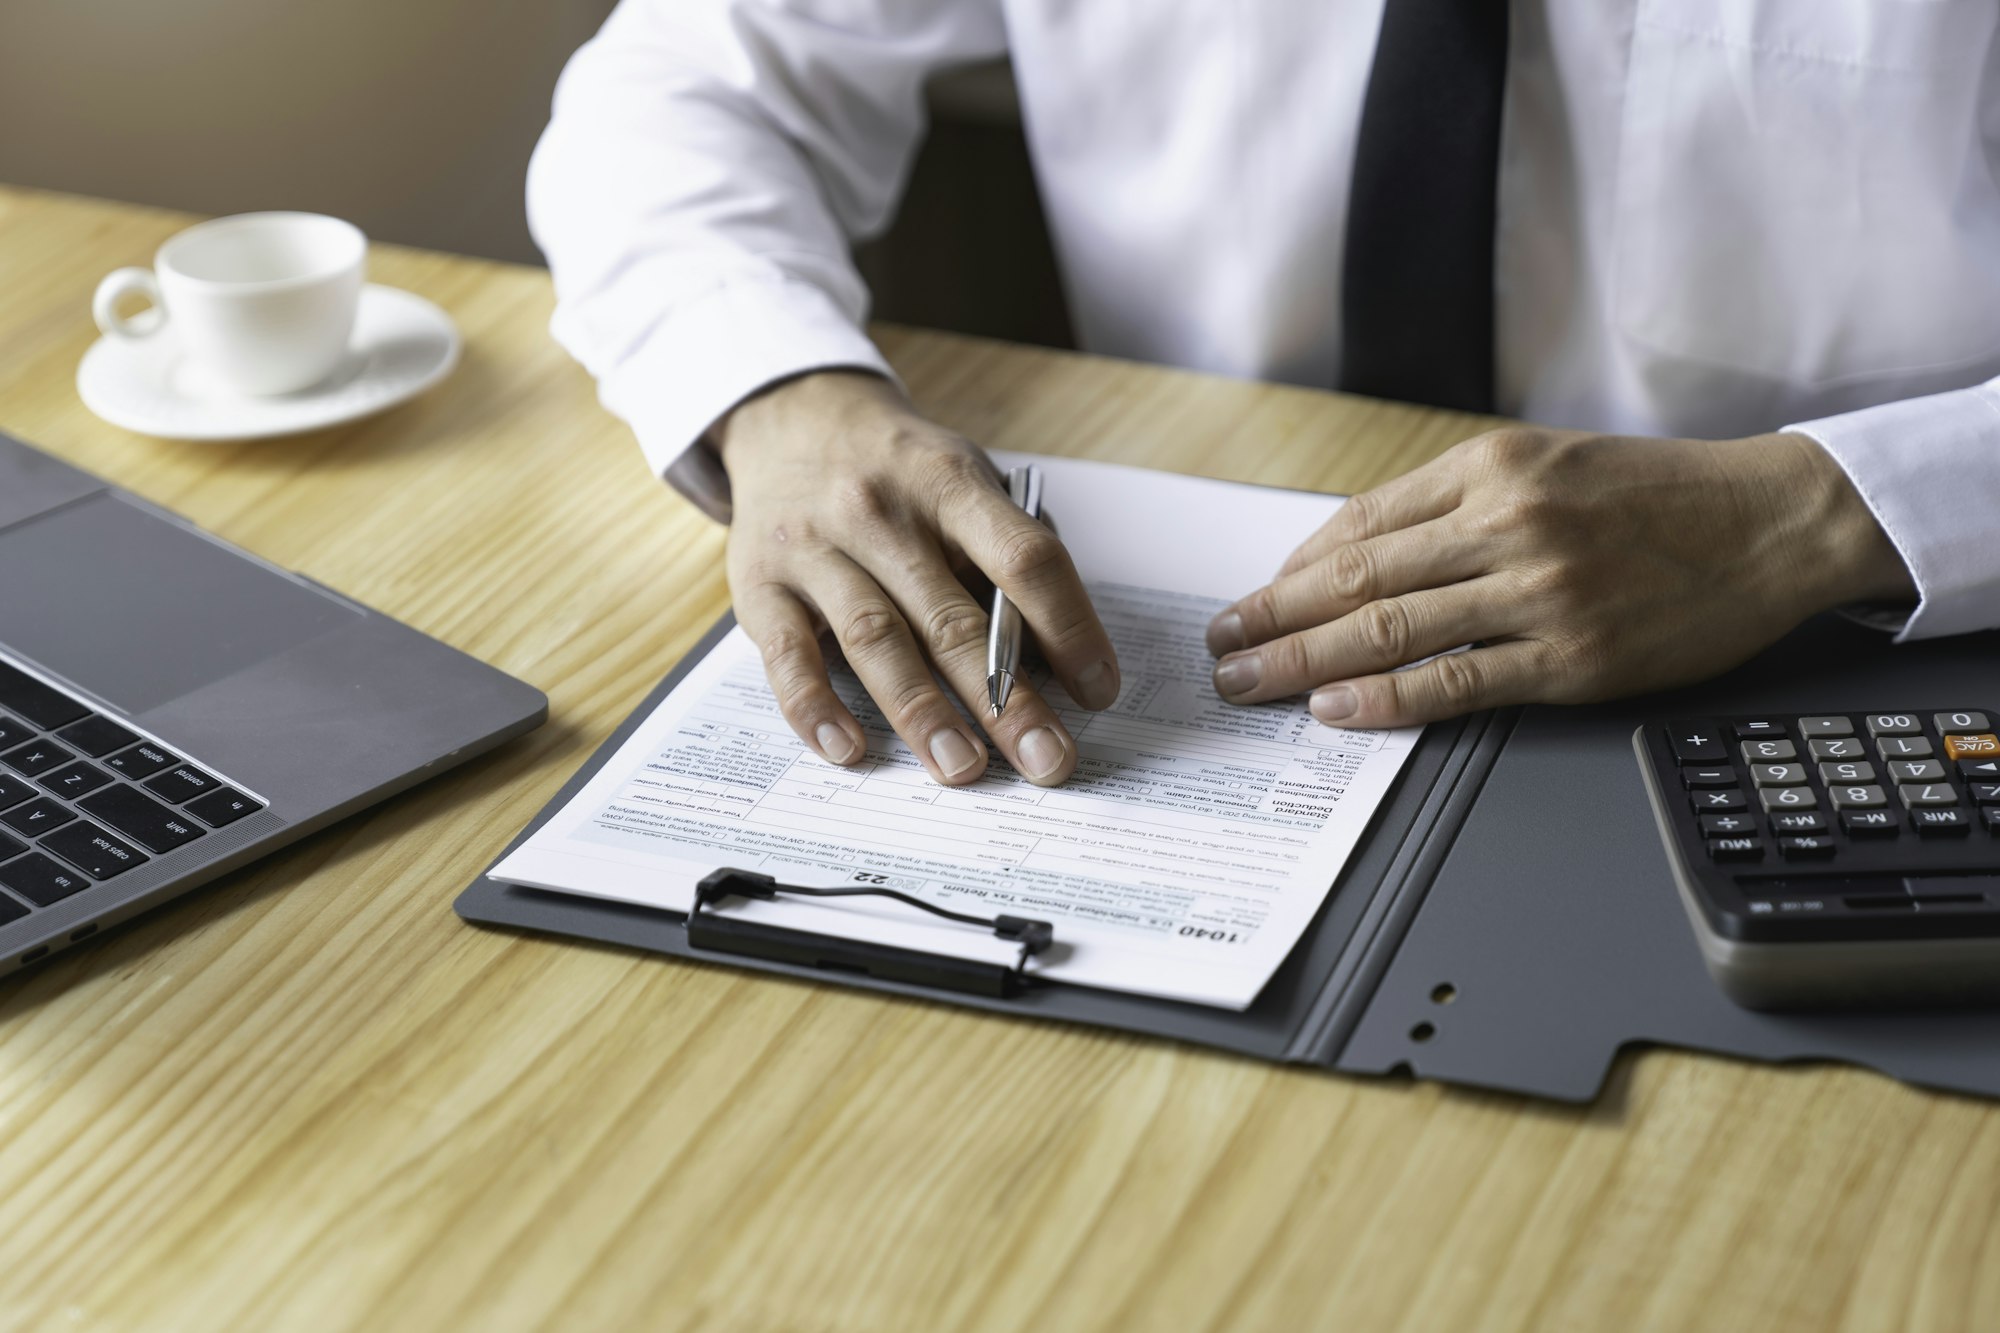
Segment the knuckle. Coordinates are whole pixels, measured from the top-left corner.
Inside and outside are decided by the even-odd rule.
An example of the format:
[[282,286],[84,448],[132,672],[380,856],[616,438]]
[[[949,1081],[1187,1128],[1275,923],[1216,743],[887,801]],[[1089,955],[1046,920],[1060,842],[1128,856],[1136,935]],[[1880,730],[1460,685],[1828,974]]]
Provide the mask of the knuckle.
[[1358,613],[1360,632],[1365,643],[1377,660],[1400,664],[1408,660],[1414,632],[1409,607],[1399,600],[1389,599],[1367,603]]
[[1280,613],[1277,597],[1271,585],[1265,585],[1242,599],[1236,609],[1246,628],[1254,640],[1270,635],[1279,623]]
[[903,630],[902,622],[893,609],[883,602],[869,599],[848,607],[842,615],[838,637],[841,644],[851,654],[867,656],[876,653],[895,642]]
[[924,628],[925,641],[936,654],[942,657],[953,656],[985,641],[987,629],[986,615],[969,603],[948,601],[932,609],[926,617]]
[[894,515],[896,507],[891,484],[882,477],[872,474],[844,476],[833,487],[831,498],[836,512],[851,525],[874,526],[889,521]]
[[1067,557],[1061,542],[1052,532],[1038,524],[1022,528],[1005,538],[997,557],[999,568],[995,571],[1002,582],[1031,585],[1045,582],[1060,574],[1067,567]]
[[1306,670],[1309,661],[1306,646],[1297,635],[1272,640],[1258,649],[1258,654],[1263,660],[1263,682],[1267,685],[1286,685],[1300,679]]
[[1339,547],[1324,563],[1328,592],[1344,603],[1359,604],[1371,600],[1376,580],[1375,561],[1366,545],[1357,543]]
[[1442,710],[1454,715],[1474,710],[1479,705],[1483,684],[1479,670],[1472,659],[1477,655],[1475,651],[1448,654],[1435,660],[1431,668],[1433,691],[1437,703]]
[[930,729],[916,725],[938,706],[944,706],[936,689],[926,678],[914,677],[896,684],[877,697],[877,703],[884,708],[898,730],[902,732]]
[[1382,517],[1383,503],[1377,491],[1369,490],[1354,495],[1342,506],[1338,516],[1343,519],[1349,530],[1363,537],[1375,535]]
[[1468,441],[1462,446],[1478,466],[1487,472],[1509,473],[1528,466],[1541,457],[1546,447],[1542,434],[1530,428],[1516,427],[1503,427],[1488,431]]

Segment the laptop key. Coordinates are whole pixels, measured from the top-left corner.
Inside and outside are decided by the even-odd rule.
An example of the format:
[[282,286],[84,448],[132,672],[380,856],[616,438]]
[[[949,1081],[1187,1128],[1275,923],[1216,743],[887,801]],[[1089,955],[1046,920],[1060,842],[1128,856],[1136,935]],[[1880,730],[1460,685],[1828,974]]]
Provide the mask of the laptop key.
[[50,740],[40,739],[19,746],[0,755],[0,761],[28,776],[34,776],[60,766],[76,757],[66,748]]
[[202,836],[205,831],[193,820],[131,786],[120,784],[84,798],[79,804],[82,809],[154,853],[170,852]]
[[48,906],[89,886],[89,881],[84,875],[44,855],[37,853],[0,865],[0,883],[40,906]]
[[10,749],[29,740],[36,734],[35,729],[16,719],[0,714],[0,750]]
[[36,789],[30,784],[9,774],[0,773],[0,811],[19,804],[37,795]]
[[56,732],[58,737],[89,757],[98,758],[129,746],[140,739],[136,734],[103,716],[93,714]]
[[37,837],[75,819],[74,813],[48,797],[40,797],[24,805],[19,806],[0,815],[0,823],[30,837]]
[[7,663],[0,662],[0,707],[45,730],[51,730],[79,720],[90,712],[87,708]]
[[41,839],[40,846],[82,870],[95,879],[110,879],[151,859],[136,848],[88,820],[79,820]]
[[81,760],[41,776],[36,781],[44,788],[60,796],[74,799],[112,782],[112,775],[92,764]]
[[261,803],[232,788],[226,787],[189,801],[184,808],[211,826],[219,828],[263,809]]
[[143,780],[179,762],[178,756],[150,743],[143,742],[103,761],[110,767],[135,780]]
[[150,779],[143,785],[171,803],[179,804],[218,789],[222,786],[218,780],[202,771],[183,764]]
[[27,850],[27,845],[4,833],[0,833],[0,861],[5,861],[21,854]]
[[23,918],[29,915],[29,909],[11,897],[0,893],[0,925],[4,925]]

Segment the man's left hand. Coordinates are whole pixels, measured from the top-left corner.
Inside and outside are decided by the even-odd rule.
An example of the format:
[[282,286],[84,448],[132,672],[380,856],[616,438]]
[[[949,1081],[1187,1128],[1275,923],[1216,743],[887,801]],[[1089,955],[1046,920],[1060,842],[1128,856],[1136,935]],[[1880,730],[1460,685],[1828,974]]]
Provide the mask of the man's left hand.
[[1701,679],[1741,662],[1814,613],[1854,601],[1914,598],[1909,572],[1838,464],[1809,437],[1787,434],[1726,441],[1630,438],[1509,427],[1465,441],[1426,466],[1354,498],[1290,557],[1276,579],[1217,616],[1208,630],[1218,692],[1234,703],[1253,703],[1311,691],[1310,710],[1322,723],[1350,727],[1406,726],[1509,703],[1594,701]]

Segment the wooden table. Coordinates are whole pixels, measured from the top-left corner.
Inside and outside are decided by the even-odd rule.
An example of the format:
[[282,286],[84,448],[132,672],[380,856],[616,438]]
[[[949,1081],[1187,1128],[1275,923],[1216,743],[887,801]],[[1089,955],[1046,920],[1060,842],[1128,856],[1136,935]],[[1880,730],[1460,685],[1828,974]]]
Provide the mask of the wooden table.
[[[10,1328],[936,1330],[1979,1329],[2000,1328],[2000,1110],[1845,1069],[1780,1069],[1658,1051],[1624,1059],[1594,1110],[1274,1067],[1158,1042],[1033,1024],[462,926],[450,900],[726,606],[721,533],[648,475],[636,446],[545,332],[551,294],[543,271],[380,248],[373,275],[444,305],[467,336],[464,365],[429,396],[370,422],[287,440],[235,445],[174,444],[128,435],[89,416],[73,389],[97,277],[146,257],[187,218],[150,210],[0,189],[0,426],[539,685],[554,717],[542,731],[0,987],[0,1325]],[[986,443],[1348,491],[1400,472],[1469,432],[1471,419],[912,331],[881,329],[886,350],[930,411]]]

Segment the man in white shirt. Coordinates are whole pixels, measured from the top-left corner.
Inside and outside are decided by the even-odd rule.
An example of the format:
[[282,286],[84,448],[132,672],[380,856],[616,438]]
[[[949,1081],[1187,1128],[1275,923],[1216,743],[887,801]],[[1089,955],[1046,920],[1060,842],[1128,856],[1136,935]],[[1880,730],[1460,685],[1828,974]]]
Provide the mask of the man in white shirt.
[[[2000,168],[2000,6],[1977,0],[1516,0],[1270,0],[1224,6],[1187,0],[626,0],[567,68],[530,175],[530,218],[559,290],[555,335],[587,365],[664,477],[731,527],[729,572],[739,620],[763,649],[774,691],[799,736],[836,764],[862,756],[861,730],[829,686],[816,635],[825,626],[888,719],[940,782],[975,780],[992,743],[1032,781],[1058,783],[1075,767],[1075,742],[1032,691],[977,735],[933,683],[932,667],[962,699],[982,698],[984,615],[957,575],[975,565],[1015,598],[1064,689],[1091,708],[1116,698],[1116,658],[1060,543],[1011,509],[979,450],[915,413],[861,328],[867,302],[848,245],[886,225],[923,126],[922,85],[941,68],[1009,54],[1077,329],[1089,351],[1501,412],[1540,424],[1482,436],[1354,502],[1211,628],[1218,690],[1241,703],[1305,692],[1327,724],[1384,727],[1521,701],[1582,701],[1697,679],[1737,663],[1811,614],[1860,602],[1889,603],[1903,639],[2000,626]],[[1399,674],[1393,668],[1471,640],[1484,645]]]

